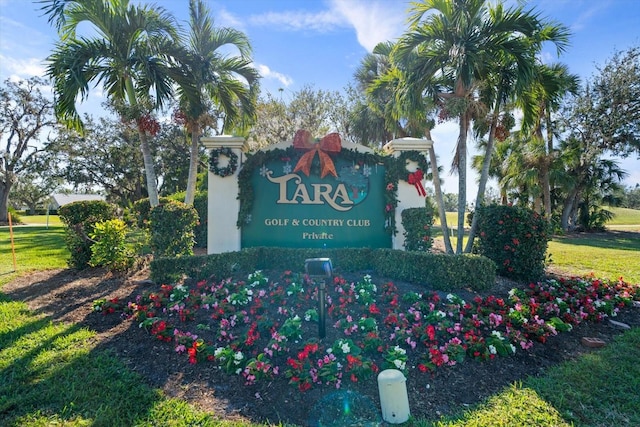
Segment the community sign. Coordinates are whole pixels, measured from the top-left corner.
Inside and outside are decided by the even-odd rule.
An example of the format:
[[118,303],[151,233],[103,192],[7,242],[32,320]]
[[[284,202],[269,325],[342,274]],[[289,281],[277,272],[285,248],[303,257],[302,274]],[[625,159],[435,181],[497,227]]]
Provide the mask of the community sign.
[[238,224],[241,228],[242,247],[268,246],[306,248],[363,247],[382,248],[391,247],[388,207],[385,200],[385,165],[378,155],[343,149],[340,137],[336,132],[315,141],[308,131],[300,130],[296,134],[292,145],[285,149],[264,150],[249,157],[240,173],[240,189],[241,207]]

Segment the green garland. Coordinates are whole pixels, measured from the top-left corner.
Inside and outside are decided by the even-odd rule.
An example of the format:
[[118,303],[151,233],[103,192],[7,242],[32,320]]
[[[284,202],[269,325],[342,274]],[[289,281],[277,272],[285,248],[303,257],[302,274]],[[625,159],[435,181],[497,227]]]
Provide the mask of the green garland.
[[[428,164],[424,156],[416,151],[403,152],[398,158],[372,153],[364,153],[351,150],[343,149],[340,154],[345,160],[364,165],[384,164],[385,170],[385,177],[386,187],[384,196],[385,200],[385,228],[388,233],[394,236],[397,232],[395,218],[395,210],[398,204],[397,193],[398,183],[400,179],[407,181],[408,175],[406,168],[406,160],[416,161],[426,174]],[[285,149],[275,149],[267,151],[259,151],[253,154],[249,154],[238,177],[239,183],[239,196],[240,206],[237,223],[239,228],[250,221],[253,208],[254,192],[251,182],[251,178],[255,170],[270,161],[286,159],[295,164],[302,154],[292,146]]]
[[[226,177],[234,174],[237,169],[238,165],[238,157],[231,148],[224,147],[220,147],[211,151],[209,162],[209,170],[216,175],[222,177]],[[219,159],[220,155],[227,157],[229,160],[227,166],[222,168],[219,167]]]

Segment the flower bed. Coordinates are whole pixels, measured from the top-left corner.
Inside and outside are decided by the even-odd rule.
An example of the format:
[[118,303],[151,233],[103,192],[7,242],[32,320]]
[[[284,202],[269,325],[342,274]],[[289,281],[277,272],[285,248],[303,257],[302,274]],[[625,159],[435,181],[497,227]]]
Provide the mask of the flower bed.
[[344,381],[357,382],[387,368],[399,369],[409,376],[419,372],[425,373],[472,358],[487,360],[528,350],[535,341],[544,342],[550,336],[585,321],[598,321],[616,314],[621,307],[640,297],[638,287],[622,282],[606,282],[595,279],[550,280],[530,285],[526,290],[512,290],[506,299],[490,296],[466,301],[454,294],[402,292],[391,282],[375,284],[369,275],[353,283],[337,276],[328,287],[326,339],[318,340],[318,292],[316,284],[304,276],[287,271],[277,280],[270,280],[258,270],[245,280],[226,280],[215,283],[203,281],[193,285],[162,285],[157,291],[144,293],[131,301],[97,300],[93,308],[106,314],[120,312],[124,318],[135,321],[157,339],[165,342],[192,363],[213,363],[229,374],[242,376],[246,385],[282,378],[302,391],[319,386],[340,388]]

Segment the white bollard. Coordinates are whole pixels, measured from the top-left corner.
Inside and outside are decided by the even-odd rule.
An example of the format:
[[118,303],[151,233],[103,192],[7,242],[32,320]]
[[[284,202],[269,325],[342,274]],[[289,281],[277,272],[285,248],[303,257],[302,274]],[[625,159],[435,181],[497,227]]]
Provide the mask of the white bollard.
[[401,371],[394,369],[386,369],[379,373],[378,378],[378,384],[382,413],[384,421],[393,424],[399,424],[405,422],[409,419],[410,414],[408,398],[406,386],[406,379]]

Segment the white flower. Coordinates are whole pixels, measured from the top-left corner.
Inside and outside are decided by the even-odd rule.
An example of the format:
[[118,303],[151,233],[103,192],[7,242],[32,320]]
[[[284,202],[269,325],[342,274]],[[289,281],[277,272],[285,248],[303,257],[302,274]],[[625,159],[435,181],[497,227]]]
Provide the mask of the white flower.
[[344,343],[341,345],[341,349],[344,354],[346,354],[350,352],[350,348],[348,343]]
[[497,354],[497,350],[496,350],[495,346],[491,345],[488,346],[488,347],[491,354]]
[[242,368],[238,368],[235,372],[236,375],[239,375],[242,371],[243,369]]
[[515,354],[516,350],[516,347],[512,344],[510,344],[511,349],[513,354]]
[[395,346],[394,349],[394,351],[400,354],[405,355],[407,351],[399,346]]
[[497,338],[502,340],[504,338],[500,335],[502,334],[498,331],[495,331],[495,330],[491,332],[491,335]]
[[404,370],[406,366],[406,362],[397,359],[393,361],[393,362],[397,369]]
[[436,313],[437,317],[441,318],[442,319],[446,317],[446,313],[442,311],[437,311]]
[[240,361],[244,358],[243,353],[240,351],[239,351],[234,354],[234,359],[239,362]]
[[450,294],[447,294],[446,298],[449,302],[453,302],[453,301],[455,297],[453,294],[449,293]]

